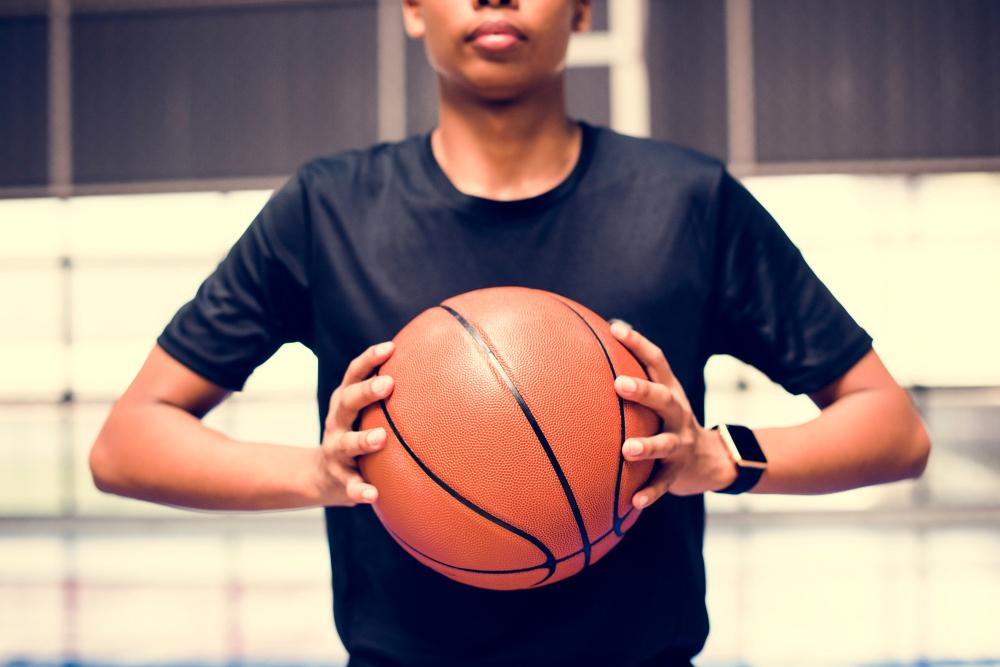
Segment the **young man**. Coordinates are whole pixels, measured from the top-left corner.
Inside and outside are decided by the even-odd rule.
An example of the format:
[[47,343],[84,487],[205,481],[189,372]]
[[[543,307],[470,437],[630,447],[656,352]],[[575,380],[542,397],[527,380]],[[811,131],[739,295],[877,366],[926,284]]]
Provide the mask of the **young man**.
[[[702,545],[704,492],[723,489],[775,493],[820,493],[917,476],[927,461],[929,439],[911,403],[871,349],[871,340],[820,283],[769,215],[715,160],[668,144],[632,138],[566,118],[563,72],[569,35],[590,25],[588,0],[403,0],[407,33],[423,40],[439,81],[439,126],[428,135],[312,160],[275,194],[223,262],[169,323],[136,378],[114,407],[92,450],[91,465],[97,485],[106,491],[164,503],[216,510],[326,506],[337,628],[355,667],[391,665],[613,665],[620,667],[688,665],[708,635]],[[659,462],[651,483],[632,498],[644,513],[618,546],[604,559],[572,578],[537,589],[503,592],[463,586],[419,564],[392,541],[369,506],[379,492],[359,476],[355,457],[385,445],[384,431],[357,433],[352,426],[362,407],[392,392],[392,378],[367,378],[393,351],[387,341],[413,316],[453,294],[493,285],[523,285],[557,292],[636,327],[616,323],[614,331],[647,367],[652,381],[622,377],[615,384],[621,396],[648,406],[663,416],[664,433],[622,444],[628,459],[653,458]],[[317,356],[322,447],[314,451],[266,443],[237,442],[203,426],[199,419],[233,391],[283,343],[305,343]],[[703,428],[704,364],[715,353],[730,353],[753,364],[794,393],[807,393],[822,409],[820,417],[794,428],[748,430],[730,427],[739,467],[721,432]]]

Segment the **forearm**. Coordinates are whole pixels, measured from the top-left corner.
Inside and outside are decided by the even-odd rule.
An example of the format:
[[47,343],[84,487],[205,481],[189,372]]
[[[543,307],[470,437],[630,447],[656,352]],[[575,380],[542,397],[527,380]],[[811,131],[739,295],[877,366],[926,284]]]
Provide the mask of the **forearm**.
[[93,446],[90,461],[95,483],[102,491],[163,504],[211,510],[257,510],[307,507],[321,504],[319,449],[237,441],[207,427],[196,417],[174,406],[157,402],[143,402],[115,406]]
[[753,429],[768,461],[767,471],[752,491],[758,493],[815,494],[832,492],[919,476],[925,467],[929,450],[929,440],[922,422],[905,391],[897,387],[860,390],[843,396],[825,408],[816,419],[794,427]]

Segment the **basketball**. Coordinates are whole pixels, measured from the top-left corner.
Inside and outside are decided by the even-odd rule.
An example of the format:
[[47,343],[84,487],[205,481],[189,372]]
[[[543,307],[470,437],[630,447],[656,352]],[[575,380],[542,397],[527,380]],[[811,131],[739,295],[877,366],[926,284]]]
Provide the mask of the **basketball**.
[[395,335],[395,353],[376,372],[394,377],[395,389],[387,399],[369,405],[361,415],[361,429],[383,426],[389,439],[381,450],[358,458],[361,474],[380,490],[373,510],[395,541],[421,563],[456,581],[486,589],[511,590],[549,585],[578,573],[601,559],[620,541],[639,516],[630,498],[649,478],[653,461],[628,462],[620,454],[627,437],[656,434],[660,418],[647,408],[619,398],[612,382],[619,374],[647,377],[641,365],[611,333],[606,320],[577,302],[551,292],[518,287],[496,287],[459,294],[419,314]]

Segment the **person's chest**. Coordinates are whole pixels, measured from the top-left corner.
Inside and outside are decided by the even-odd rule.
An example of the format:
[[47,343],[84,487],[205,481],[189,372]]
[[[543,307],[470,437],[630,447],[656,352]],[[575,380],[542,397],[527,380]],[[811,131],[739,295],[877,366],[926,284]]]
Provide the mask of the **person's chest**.
[[313,223],[313,319],[316,327],[314,348],[320,363],[320,397],[335,389],[348,362],[368,345],[392,338],[411,318],[451,296],[479,288],[512,285],[544,289],[573,299],[607,319],[618,318],[630,323],[663,349],[682,383],[696,395],[701,395],[703,365],[702,332],[711,285],[710,267],[696,226],[700,223],[680,200],[625,201],[600,193],[577,193],[573,199],[532,218],[504,220],[475,219],[454,211],[384,198],[369,206],[329,212],[329,216]]

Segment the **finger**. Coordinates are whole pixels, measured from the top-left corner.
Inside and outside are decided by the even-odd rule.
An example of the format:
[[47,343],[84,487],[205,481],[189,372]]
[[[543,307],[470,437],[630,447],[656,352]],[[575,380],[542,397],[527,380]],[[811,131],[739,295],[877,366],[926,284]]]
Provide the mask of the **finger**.
[[627,460],[634,461],[649,459],[670,459],[679,453],[680,438],[676,434],[663,432],[653,436],[629,438],[623,444],[622,452]]
[[672,386],[678,383],[661,348],[648,339],[622,320],[615,320],[611,325],[611,333],[629,349],[648,370],[651,380]]
[[353,473],[347,473],[345,481],[345,490],[348,498],[356,503],[372,503],[378,499],[378,491],[373,485],[366,483],[359,473]]
[[353,458],[379,449],[386,443],[386,433],[384,428],[378,427],[361,431],[348,431],[342,434],[332,449],[341,457]]
[[368,405],[388,396],[393,388],[393,377],[385,375],[379,375],[357,383],[341,387],[339,391],[339,397],[334,406],[334,420],[343,430],[349,430],[359,411]]
[[663,384],[629,376],[623,375],[617,377],[614,383],[615,389],[623,398],[643,405],[651,409],[662,417],[666,426],[675,429],[683,427],[686,410],[674,390]]
[[633,496],[632,500],[633,506],[639,509],[646,508],[661,497],[668,492],[670,486],[674,481],[679,471],[679,465],[667,465],[661,466],[648,485],[636,492]]
[[394,341],[387,341],[369,347],[361,354],[352,360],[345,371],[341,386],[347,386],[360,382],[369,377],[374,369],[389,357],[394,348]]

